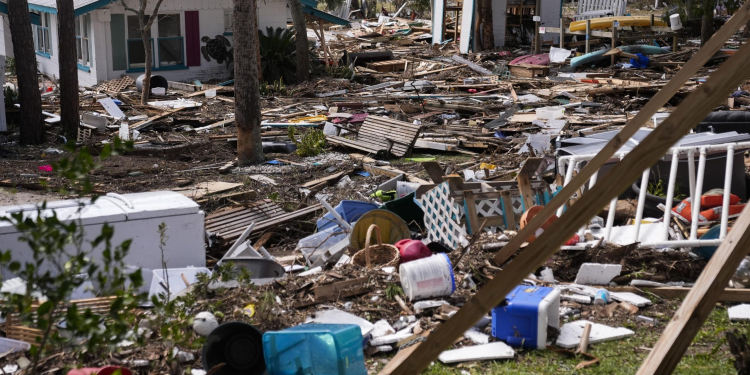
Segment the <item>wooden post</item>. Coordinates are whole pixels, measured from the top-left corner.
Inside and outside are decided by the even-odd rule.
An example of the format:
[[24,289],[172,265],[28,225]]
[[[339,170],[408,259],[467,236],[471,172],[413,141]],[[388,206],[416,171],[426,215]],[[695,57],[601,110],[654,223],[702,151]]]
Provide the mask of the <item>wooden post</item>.
[[675,31],[674,34],[675,34],[672,39],[672,52],[677,52],[679,49],[677,31]]
[[[564,219],[554,221],[548,229],[515,258],[512,266],[503,268],[449,320],[437,328],[393,373],[403,375],[420,373],[443,351],[485,314],[500,303],[515,285],[519,283],[532,271],[559,250],[559,246],[566,242],[572,234],[593,217],[612,198],[638,178],[642,171],[656,163],[670,148],[723,100],[723,94],[728,93],[745,80],[750,73],[744,68],[750,56],[750,45],[744,45],[698,88],[679,105],[683,110],[678,109],[637,146],[621,161],[612,168],[604,180],[600,181],[565,213]],[[619,146],[626,140],[616,136],[612,141]],[[739,227],[731,238],[742,235],[745,228]],[[743,7],[747,16],[750,6],[747,1]],[[513,238],[529,238],[520,233]],[[544,223],[548,216],[540,219]],[[589,175],[581,180],[588,181]],[[580,182],[574,189],[582,185]]]
[[470,234],[478,233],[479,229],[479,223],[477,211],[476,206],[476,201],[474,193],[469,189],[463,191],[464,201],[464,207],[466,211],[467,227],[469,235]]
[[319,31],[320,29],[320,34],[321,46],[324,52],[324,56],[326,59],[326,67],[328,67],[329,61],[333,61],[333,57],[328,54],[328,51],[326,46],[324,30],[323,26],[321,21],[318,21]]
[[565,34],[564,23],[564,19],[562,18],[560,18],[560,35],[559,48],[564,49],[564,42]]
[[675,314],[651,352],[641,366],[637,374],[641,375],[654,374],[669,374],[673,372],[697,333],[710,314],[724,288],[745,256],[750,245],[750,210],[744,210],[724,241],[715,252],[678,310]]
[[510,192],[506,190],[501,190],[501,196],[503,207],[503,213],[506,220],[507,227],[505,228],[508,230],[516,230],[517,227],[515,218],[515,214],[511,199]]
[[586,32],[585,39],[585,54],[591,53],[590,52],[590,20],[586,20],[586,27],[585,34]]
[[678,91],[687,80],[693,77],[714,54],[722,48],[726,40],[736,32],[750,17],[750,2],[746,2],[738,12],[719,30],[714,34],[713,38],[696,53],[677,73],[636,115],[587,165],[539,212],[504,248],[500,250],[493,260],[496,265],[502,265],[516,252],[529,236],[533,235],[537,229],[553,215],[559,207],[563,206],[579,187],[584,185],[614,154],[620,147],[624,143],[631,137]]
[[528,211],[534,205],[530,180],[529,174],[523,174],[519,173],[516,178],[518,186],[524,205],[524,211]]
[[[614,27],[612,29],[611,48],[613,51],[616,47],[617,43],[617,29],[618,28]],[[616,61],[616,55],[612,55],[611,58],[611,65],[614,65]]]
[[[534,48],[535,54],[541,54],[541,35],[539,30],[541,22],[539,21],[535,21],[535,41]],[[541,20],[540,16],[541,12],[541,0],[536,0],[536,5],[534,13],[535,17],[537,17]]]

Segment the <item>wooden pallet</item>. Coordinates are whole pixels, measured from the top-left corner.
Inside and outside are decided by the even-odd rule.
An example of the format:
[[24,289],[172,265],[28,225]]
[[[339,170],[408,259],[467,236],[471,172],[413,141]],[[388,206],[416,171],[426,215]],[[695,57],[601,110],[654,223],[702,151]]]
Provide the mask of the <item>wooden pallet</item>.
[[[410,155],[422,126],[406,122],[391,119],[386,117],[374,116],[370,115],[355,133],[357,133],[356,139],[349,139],[338,136],[328,136],[327,138],[330,142],[344,146],[357,149],[374,154],[379,154],[386,156],[390,153],[397,157],[401,157]],[[340,130],[337,127],[337,134]]]
[[[12,339],[24,341],[36,346],[39,346],[36,339],[43,334],[41,330],[23,325],[19,313],[10,313],[7,318],[5,327],[6,337]],[[95,314],[106,315],[110,309],[112,301],[115,297],[103,297],[97,298],[70,301],[69,305],[75,304],[81,313],[88,308]],[[31,306],[34,312],[38,309],[39,305],[38,304]]]
[[401,71],[405,70],[407,60],[401,59],[397,60],[391,60],[383,61],[372,63],[367,63],[367,68],[370,69],[385,73],[390,72]]

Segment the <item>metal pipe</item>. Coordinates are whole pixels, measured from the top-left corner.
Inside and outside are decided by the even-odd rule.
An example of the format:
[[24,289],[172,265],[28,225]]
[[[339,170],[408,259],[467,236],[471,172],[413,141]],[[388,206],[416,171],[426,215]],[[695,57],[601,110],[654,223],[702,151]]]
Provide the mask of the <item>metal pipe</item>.
[[724,191],[722,209],[720,232],[720,236],[719,238],[723,240],[726,236],[728,229],[729,208],[731,191],[732,175],[734,152],[734,145],[730,145],[727,149],[727,156],[725,172]]
[[345,229],[349,231],[353,230],[352,229],[351,225],[344,220],[325,200],[325,199],[320,198],[319,201],[328,212],[332,214],[338,223]]
[[[565,178],[563,185],[563,187],[567,185],[572,179],[573,173],[574,168],[575,170],[576,162],[577,159],[574,155],[570,160],[570,161],[567,167]],[[559,207],[556,213],[559,218],[563,213],[565,206],[566,205],[561,205],[563,206]],[[570,198],[569,196],[568,199]]]
[[690,149],[687,154],[688,158],[689,178],[689,192],[691,200],[693,200],[695,188],[695,167],[694,150]]
[[255,222],[252,222],[245,230],[238,239],[232,246],[225,254],[222,258],[217,264],[221,262],[224,258],[232,258],[236,256],[235,251],[239,246],[240,244],[244,243],[247,238],[254,228],[255,226]]
[[648,180],[650,172],[650,169],[646,169],[642,174],[640,189],[636,213],[635,224],[635,241],[638,241],[641,224],[645,203],[648,185]]
[[597,180],[599,171],[596,171],[592,176],[589,182],[589,190],[591,190],[595,184]]
[[666,204],[663,222],[663,227],[662,240],[667,241],[669,237],[669,231],[671,219],[671,214],[672,210],[676,178],[679,162],[679,151],[676,150],[672,152],[672,158],[666,200]]
[[614,221],[617,204],[618,198],[616,197],[611,200],[607,219],[604,240],[609,240],[610,238],[613,225]]
[[698,220],[701,207],[700,203],[701,199],[706,160],[706,149],[702,146],[700,150],[699,162],[695,184],[695,190],[694,197],[691,201],[692,209],[690,239],[693,240],[697,240],[697,236]]

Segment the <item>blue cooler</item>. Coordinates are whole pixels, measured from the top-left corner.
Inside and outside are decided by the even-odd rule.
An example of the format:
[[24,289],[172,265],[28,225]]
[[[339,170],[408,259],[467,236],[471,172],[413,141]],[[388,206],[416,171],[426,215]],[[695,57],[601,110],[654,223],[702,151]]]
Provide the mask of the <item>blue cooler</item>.
[[327,375],[367,375],[363,350],[363,337],[359,326],[350,324],[304,324],[275,332],[266,332],[263,336],[263,346],[268,375],[291,375],[304,374]]
[[505,342],[511,346],[518,347],[545,349],[547,340],[547,326],[559,328],[560,291],[550,287],[518,286],[507,295],[504,303],[492,310],[492,335],[496,338]]

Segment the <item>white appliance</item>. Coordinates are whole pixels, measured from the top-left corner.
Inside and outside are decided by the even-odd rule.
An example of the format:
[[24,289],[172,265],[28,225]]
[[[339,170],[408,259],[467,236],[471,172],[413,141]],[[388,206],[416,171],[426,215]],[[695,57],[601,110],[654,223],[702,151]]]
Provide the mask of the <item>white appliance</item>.
[[[99,197],[93,204],[88,198],[82,199],[47,202],[46,209],[41,211],[43,215],[50,215],[54,212],[62,222],[78,221],[83,225],[86,244],[98,236],[104,223],[114,227],[114,234],[111,242],[114,247],[131,238],[132,242],[128,254],[124,260],[126,264],[148,269],[163,269],[162,256],[159,248],[160,240],[158,228],[161,223],[165,223],[167,227],[166,234],[169,237],[164,248],[164,258],[168,268],[205,267],[204,230],[204,213],[196,202],[178,193],[169,191],[160,191],[120,195],[112,193]],[[11,250],[13,260],[23,263],[33,261],[32,253],[27,243],[18,241],[20,234],[12,224],[6,221],[0,221],[0,250],[4,251]],[[41,204],[27,204],[23,205],[0,207],[0,217],[9,217],[13,213],[22,212],[29,217],[36,217]],[[103,246],[99,246],[88,256],[97,261],[101,261]],[[2,279],[6,280],[15,277],[5,268],[2,272]]]

